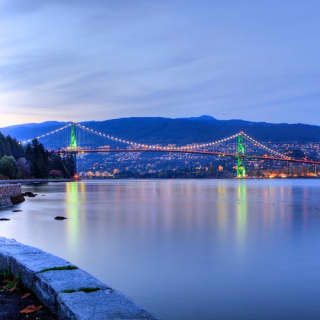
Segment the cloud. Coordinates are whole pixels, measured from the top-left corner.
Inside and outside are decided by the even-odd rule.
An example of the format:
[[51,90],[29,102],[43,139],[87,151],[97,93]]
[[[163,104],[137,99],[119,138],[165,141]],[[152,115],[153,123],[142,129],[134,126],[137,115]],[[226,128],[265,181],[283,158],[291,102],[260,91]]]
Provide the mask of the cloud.
[[[302,121],[320,124],[320,119],[297,111],[301,105],[315,114],[319,107],[318,82],[320,76],[318,31],[320,23],[316,13],[320,6],[317,2],[312,0],[306,4],[296,1],[271,2],[255,4],[250,1],[235,2],[165,0],[157,2],[142,0],[132,1],[42,0],[5,0],[0,7],[0,92],[0,112],[10,111],[10,123],[25,121],[25,115],[30,114],[35,121],[50,120],[81,120],[106,117],[135,116],[195,116],[201,114],[211,114],[219,118],[244,118],[249,120],[286,121]],[[16,112],[16,121],[12,115]]]

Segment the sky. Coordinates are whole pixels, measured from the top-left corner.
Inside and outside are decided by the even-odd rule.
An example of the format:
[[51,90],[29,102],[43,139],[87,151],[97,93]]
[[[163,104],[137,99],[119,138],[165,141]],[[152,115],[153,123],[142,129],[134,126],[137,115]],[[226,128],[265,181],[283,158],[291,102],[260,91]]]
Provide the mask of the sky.
[[103,120],[122,117],[139,116],[187,117],[206,114],[221,119],[242,119],[256,121],[320,124],[320,21],[319,16],[320,4],[319,0],[270,0],[266,1],[246,0],[82,0],[0,0],[0,127],[14,124],[52,120],[70,121]]

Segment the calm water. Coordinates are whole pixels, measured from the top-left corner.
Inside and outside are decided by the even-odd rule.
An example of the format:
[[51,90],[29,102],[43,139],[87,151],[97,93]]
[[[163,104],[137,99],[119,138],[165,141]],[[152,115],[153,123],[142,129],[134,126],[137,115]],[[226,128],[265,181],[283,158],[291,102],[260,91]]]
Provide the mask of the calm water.
[[[250,180],[246,181],[226,180],[151,180],[147,181],[123,180],[122,181],[88,182],[52,184],[36,187],[24,187],[44,195],[28,200],[20,206],[23,212],[13,213],[9,210],[0,211],[0,217],[9,217],[12,221],[0,223],[0,235],[16,239],[27,244],[33,245],[70,260],[126,295],[162,319],[320,319],[320,180]],[[53,220],[56,215],[65,215],[70,219],[63,221]]]

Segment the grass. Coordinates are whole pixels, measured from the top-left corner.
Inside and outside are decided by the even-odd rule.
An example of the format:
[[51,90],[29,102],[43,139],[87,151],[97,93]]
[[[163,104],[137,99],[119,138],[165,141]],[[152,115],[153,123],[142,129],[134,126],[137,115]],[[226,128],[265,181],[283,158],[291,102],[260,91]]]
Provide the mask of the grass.
[[21,281],[20,277],[16,277],[11,274],[9,270],[4,270],[0,272],[0,282],[2,282],[2,287],[1,285],[0,290],[1,292],[8,291],[12,292],[13,291],[21,285]]
[[9,270],[7,269],[0,272],[0,280],[1,280],[3,281],[8,279],[9,277],[10,279],[11,274]]
[[40,271],[39,273],[42,273],[50,271],[54,271],[69,270],[75,270],[79,268],[75,266],[70,265],[72,266],[67,266],[57,267],[47,268]]
[[87,293],[94,292],[100,290],[100,288],[89,288],[83,287],[85,288],[81,288],[77,291],[79,291]]
[[65,293],[73,293],[77,291],[73,289],[66,289],[68,290],[63,290],[60,292]]

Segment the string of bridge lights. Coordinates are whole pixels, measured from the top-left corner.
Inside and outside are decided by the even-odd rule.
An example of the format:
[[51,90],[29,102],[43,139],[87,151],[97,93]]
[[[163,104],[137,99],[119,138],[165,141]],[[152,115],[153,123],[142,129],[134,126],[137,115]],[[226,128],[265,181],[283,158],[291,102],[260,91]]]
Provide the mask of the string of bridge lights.
[[264,145],[258,141],[254,139],[242,131],[228,137],[214,141],[206,143],[198,144],[194,144],[177,147],[166,146],[152,145],[137,143],[129,140],[118,138],[113,136],[87,127],[79,123],[71,122],[62,127],[58,129],[53,130],[45,134],[36,137],[32,139],[28,139],[21,142],[23,144],[30,143],[34,139],[41,139],[57,133],[73,125],[77,126],[81,129],[94,134],[98,136],[106,138],[115,142],[123,143],[138,148],[153,150],[164,150],[168,151],[173,150],[191,150],[204,148],[227,142],[240,136],[240,134],[256,146],[261,148],[281,158],[288,159],[292,159],[284,154],[278,152]]
[[177,147],[166,146],[152,145],[138,143],[131,141],[115,137],[93,129],[87,127],[78,123],[75,123],[75,125],[82,129],[99,136],[109,139],[113,141],[122,143],[133,146],[133,147],[138,148],[148,149],[159,150],[191,150],[203,148],[226,142],[235,138],[239,136],[240,133],[235,134],[229,137],[225,138],[215,141],[207,143],[201,144],[196,144],[188,145]]
[[291,158],[284,154],[278,152],[266,146],[249,136],[246,133],[242,132],[238,134],[240,134],[250,141],[255,145],[258,147],[262,148],[269,152],[278,156],[281,158],[288,159],[288,160],[291,159]]
[[26,144],[32,142],[32,140],[36,139],[38,140],[59,132],[73,125],[71,124],[73,123],[70,123],[58,129],[53,130],[45,134],[41,135],[38,136],[33,138],[22,141],[21,140],[21,144]]
[[113,141],[131,145],[135,147],[140,147],[146,149],[154,149],[169,150],[167,151],[174,150],[190,150],[199,149],[212,146],[226,142],[236,138],[241,135],[245,137],[255,145],[269,152],[282,158],[289,158],[289,157],[270,148],[264,145],[256,140],[252,138],[242,131],[239,132],[229,137],[218,140],[211,142],[200,144],[195,144],[178,147],[173,147],[153,145],[142,144],[123,139],[112,136],[87,127],[80,124],[75,124],[82,129],[103,137],[104,137]]

